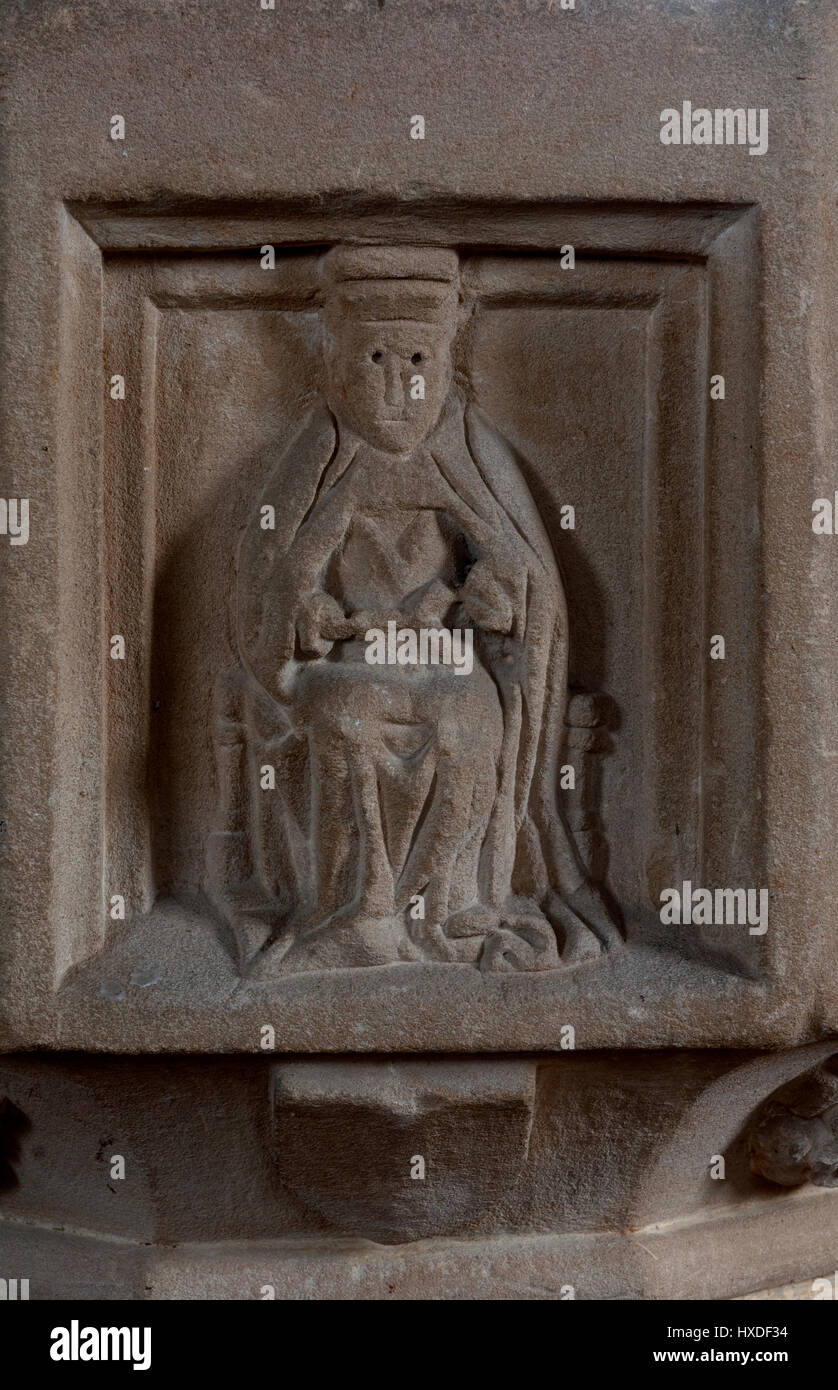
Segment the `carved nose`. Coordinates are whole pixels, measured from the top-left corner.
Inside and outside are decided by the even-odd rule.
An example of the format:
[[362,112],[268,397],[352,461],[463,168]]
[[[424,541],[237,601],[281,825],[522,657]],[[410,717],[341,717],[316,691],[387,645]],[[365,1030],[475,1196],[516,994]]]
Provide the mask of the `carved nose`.
[[390,408],[399,408],[403,405],[404,395],[400,372],[395,362],[391,361],[385,364],[385,391],[384,396],[385,404]]

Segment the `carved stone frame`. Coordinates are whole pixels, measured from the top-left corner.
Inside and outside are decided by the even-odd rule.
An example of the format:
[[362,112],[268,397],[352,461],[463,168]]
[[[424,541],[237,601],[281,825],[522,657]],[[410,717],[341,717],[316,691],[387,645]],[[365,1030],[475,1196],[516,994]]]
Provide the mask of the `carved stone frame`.
[[[797,980],[794,999],[776,985],[778,930],[761,939],[738,933],[734,949],[716,929],[713,961],[693,949],[690,928],[645,939],[593,968],[487,980],[467,966],[396,966],[325,977],[291,977],[266,988],[249,988],[210,964],[192,971],[189,957],[202,948],[193,932],[175,944],[160,987],[111,999],[85,966],[106,944],[108,886],[115,875],[134,904],[151,907],[147,825],[140,791],[149,718],[147,682],[153,576],[155,342],[160,315],[173,308],[300,307],[314,296],[281,268],[281,250],[315,250],[342,239],[453,244],[472,258],[471,287],[489,305],[503,306],[511,295],[560,297],[564,306],[629,303],[648,310],[650,332],[647,414],[645,650],[649,658],[645,727],[652,827],[680,819],[694,883],[764,885],[764,827],[758,777],[761,732],[759,403],[756,382],[760,350],[758,210],[750,205],[406,204],[395,217],[391,206],[362,205],[330,211],[318,204],[179,209],[66,204],[61,213],[62,298],[58,406],[61,434],[57,469],[60,632],[54,825],[42,845],[45,878],[53,883],[50,911],[10,932],[11,1045],[113,1050],[257,1051],[262,1023],[274,1024],[278,1051],[547,1050],[560,1047],[563,1025],[574,1024],[577,1047],[754,1046],[798,1041],[805,1026],[805,981]],[[661,500],[674,464],[688,471],[685,524],[700,532],[690,573],[661,536]],[[113,608],[133,612],[134,681],[105,658]],[[689,633],[666,624],[666,594],[673,583],[692,585],[695,619]],[[706,678],[708,636],[721,629],[738,655],[718,680]],[[577,271],[546,286],[538,261],[568,243],[576,247]],[[103,390],[119,342],[119,370],[138,385],[114,413]],[[83,545],[97,554],[98,592],[75,581],[74,554]],[[710,370],[723,371],[735,408],[708,410]],[[701,716],[673,739],[679,701],[688,688]],[[672,800],[686,737],[698,775],[680,778],[689,791]],[[269,277],[260,272],[257,249],[274,244],[279,270]],[[107,733],[116,721],[123,727],[118,755]],[[130,470],[131,487],[112,486],[118,469]],[[73,723],[74,737],[62,752],[62,731]],[[80,768],[75,751],[81,739],[88,752]],[[661,871],[649,855],[650,884]]]

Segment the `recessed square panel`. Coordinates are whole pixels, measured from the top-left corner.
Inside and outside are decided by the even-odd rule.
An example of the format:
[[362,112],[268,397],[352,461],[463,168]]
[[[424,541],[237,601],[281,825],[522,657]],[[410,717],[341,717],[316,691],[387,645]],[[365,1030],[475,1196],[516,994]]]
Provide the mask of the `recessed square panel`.
[[[545,214],[522,248],[514,218],[481,230],[464,214],[444,230],[406,216],[391,245],[430,244],[428,266],[456,263],[460,299],[453,382],[472,462],[461,466],[438,448],[440,475],[477,517],[482,505],[503,511],[541,568],[556,566],[567,607],[567,699],[555,715],[560,665],[545,666],[543,710],[523,677],[518,740],[533,743],[527,776],[551,783],[561,847],[523,801],[504,920],[488,926],[468,909],[466,842],[479,834],[464,812],[450,904],[468,920],[453,944],[444,922],[404,929],[385,950],[374,922],[366,958],[324,947],[261,974],[251,962],[307,916],[306,891],[325,893],[315,812],[338,776],[300,744],[281,704],[257,678],[242,625],[243,556],[261,499],[271,496],[280,532],[296,502],[293,440],[323,409],[330,328],[323,315],[321,257],[332,244],[382,240],[374,223],[323,224],[316,238],[264,227],[251,245],[195,257],[168,226],[166,251],[135,257],[124,241],[144,238],[144,218],[78,212],[105,247],[103,260],[72,218],[66,236],[82,295],[103,296],[105,377],[125,380],[125,398],[105,392],[102,426],[101,589],[78,606],[100,615],[99,650],[121,635],[126,657],[102,661],[89,698],[101,701],[101,765],[89,770],[103,857],[72,874],[78,912],[70,928],[55,926],[52,989],[41,1033],[60,1027],[65,1046],[110,1047],[121,1016],[153,1047],[257,1049],[266,1022],[284,1050],[514,1050],[558,1047],[567,1024],[589,1045],[679,1043],[743,1040],[728,999],[762,995],[772,946],[746,930],[662,925],[661,892],[687,881],[712,888],[759,884],[756,568],[751,564],[757,495],[754,377],[740,358],[754,331],[754,220],[746,209],[657,221],[653,212],[630,255],[618,252],[620,211],[575,216],[575,264],[563,264],[562,212]],[[421,781],[422,721],[413,704],[387,745],[402,772],[375,803],[397,898],[436,811],[439,768],[417,813],[403,799]],[[592,932],[603,950],[572,952],[574,885],[555,909],[558,951],[533,915],[566,844],[615,930]],[[711,354],[739,390],[738,409],[712,417],[708,388]],[[468,554],[450,592],[457,598],[481,552],[455,514]],[[733,657],[718,673],[709,657],[712,634],[727,633]],[[407,488],[394,470],[374,498],[375,527],[384,526],[382,497]],[[473,854],[476,883],[498,871],[479,845]],[[406,577],[419,563],[414,533],[399,562]],[[328,450],[311,507],[330,486]],[[258,246],[277,242],[275,266],[263,268]],[[284,455],[288,490],[269,492]],[[360,857],[372,831],[359,811]],[[732,835],[722,829],[732,800],[738,807]],[[671,1025],[660,1000],[683,1002]],[[356,891],[348,863],[344,898]]]

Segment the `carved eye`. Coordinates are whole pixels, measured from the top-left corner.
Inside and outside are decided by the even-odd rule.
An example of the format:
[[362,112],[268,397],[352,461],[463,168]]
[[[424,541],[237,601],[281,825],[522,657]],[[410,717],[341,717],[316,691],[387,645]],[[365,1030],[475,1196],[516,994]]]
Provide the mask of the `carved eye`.
[[371,355],[371,360],[376,363],[381,362],[383,354],[380,350],[375,350]]
[[411,360],[413,364],[417,364],[421,363],[422,359],[422,352],[415,352],[412,356]]

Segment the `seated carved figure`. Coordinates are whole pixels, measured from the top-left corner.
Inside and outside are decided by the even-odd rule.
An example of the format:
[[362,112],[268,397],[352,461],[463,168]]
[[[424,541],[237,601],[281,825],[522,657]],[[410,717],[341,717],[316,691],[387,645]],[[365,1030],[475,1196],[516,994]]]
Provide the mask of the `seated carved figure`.
[[[413,247],[342,247],[323,257],[326,399],[315,408],[276,468],[244,536],[238,565],[238,629],[242,662],[276,714],[292,773],[277,779],[279,819],[296,844],[292,900],[245,957],[253,975],[412,961],[469,962],[485,970],[545,969],[595,956],[621,937],[583,866],[556,804],[559,755],[567,697],[568,626],[563,588],[552,548],[511,447],[454,385],[451,351],[460,312],[458,259],[450,250]],[[402,632],[468,631],[473,653],[470,669],[442,663],[369,664],[368,636],[390,624]],[[261,526],[265,506],[273,507],[274,530]]]

